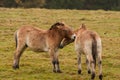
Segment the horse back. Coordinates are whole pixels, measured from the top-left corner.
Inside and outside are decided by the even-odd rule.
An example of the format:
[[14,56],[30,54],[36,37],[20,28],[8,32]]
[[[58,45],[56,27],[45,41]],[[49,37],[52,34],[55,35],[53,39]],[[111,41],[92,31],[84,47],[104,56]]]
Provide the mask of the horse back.
[[17,36],[18,42],[20,45],[24,44],[22,45],[26,45],[34,51],[47,51],[46,47],[47,45],[46,40],[47,36],[46,38],[46,33],[47,31],[40,29],[29,26],[23,26],[25,27],[21,27],[21,28],[17,30]]
[[76,36],[75,44],[76,48],[78,48],[79,51],[80,49],[83,53],[85,50],[86,49],[92,50],[92,46],[95,45],[96,45],[97,48],[97,46],[100,47],[101,45],[101,41],[100,37],[96,32],[89,30],[82,30],[78,31],[78,32]]

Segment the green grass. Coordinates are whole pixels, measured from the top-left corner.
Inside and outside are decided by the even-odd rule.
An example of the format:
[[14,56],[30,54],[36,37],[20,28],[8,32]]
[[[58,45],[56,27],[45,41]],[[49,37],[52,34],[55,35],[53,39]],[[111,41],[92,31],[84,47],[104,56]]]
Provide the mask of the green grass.
[[[20,70],[13,70],[12,68],[13,58],[13,54],[15,50],[15,44],[14,37],[13,35],[16,30],[23,25],[31,25],[44,29],[48,29],[53,24],[58,21],[62,21],[76,29],[83,23],[86,24],[87,28],[95,31],[98,32],[102,39],[103,49],[102,57],[103,59],[103,80],[119,80],[120,78],[120,16],[120,12],[113,11],[109,11],[97,10],[98,11],[90,10],[55,10],[49,9],[51,10],[45,9],[12,9],[14,8],[8,9],[4,8],[0,8],[0,80],[89,80],[91,76],[87,74],[87,71],[85,61],[85,57],[86,56],[82,55],[82,74],[80,75],[77,74],[77,57],[75,52],[73,43],[67,46],[63,49],[59,51],[60,66],[63,73],[60,74],[52,72],[52,65],[48,53],[37,53],[33,52],[28,49],[24,52],[21,58],[20,66]],[[96,72],[97,74],[95,80],[98,80],[98,68],[96,68]]]

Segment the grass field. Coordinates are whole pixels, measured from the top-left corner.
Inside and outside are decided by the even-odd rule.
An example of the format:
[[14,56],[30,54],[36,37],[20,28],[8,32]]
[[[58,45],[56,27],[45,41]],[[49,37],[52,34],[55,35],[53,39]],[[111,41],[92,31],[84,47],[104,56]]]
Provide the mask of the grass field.
[[[73,43],[67,46],[59,51],[60,66],[63,73],[60,74],[52,72],[52,65],[48,53],[35,53],[28,49],[24,52],[21,58],[20,66],[20,70],[13,70],[12,68],[13,58],[13,54],[15,50],[15,43],[13,33],[14,35],[15,30],[16,30],[23,25],[31,25],[44,29],[49,29],[51,25],[58,21],[63,21],[67,24],[71,26],[75,29],[77,29],[82,23],[86,24],[87,28],[95,31],[98,32],[102,39],[103,49],[102,57],[103,59],[103,80],[120,80],[120,12],[114,11],[107,11],[99,10],[95,11],[91,10],[90,11],[86,10],[58,10],[38,9],[12,9],[0,8],[0,80],[89,80],[91,76],[87,74],[87,71],[85,61],[85,57],[86,56],[82,55],[82,74],[80,75],[77,74],[77,57],[75,52]],[[98,77],[98,68],[97,66],[96,71],[97,74],[95,80],[99,80]]]

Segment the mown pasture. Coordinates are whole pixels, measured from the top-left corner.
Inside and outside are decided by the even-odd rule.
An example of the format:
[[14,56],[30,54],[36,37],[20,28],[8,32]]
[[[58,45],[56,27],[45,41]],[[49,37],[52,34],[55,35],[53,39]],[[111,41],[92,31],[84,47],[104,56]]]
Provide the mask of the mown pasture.
[[[62,21],[69,25],[74,29],[77,29],[82,23],[86,24],[87,28],[95,31],[101,36],[102,40],[103,51],[102,55],[103,61],[102,60],[103,68],[103,80],[120,80],[120,12],[118,11],[91,10],[68,10],[60,9],[62,10],[48,9],[37,9],[33,8],[29,9],[23,9],[17,8],[19,9],[9,8],[10,9],[4,8],[0,8],[0,80],[89,80],[91,76],[87,74],[87,70],[85,61],[85,57],[86,56],[82,55],[82,74],[80,75],[77,74],[77,56],[74,50],[74,45],[73,43],[60,50],[59,51],[60,66],[63,73],[53,73],[52,70],[52,65],[48,53],[44,53],[44,52],[40,53],[36,53],[28,49],[24,52],[21,58],[20,65],[20,69],[18,70],[13,70],[12,67],[13,59],[15,48],[14,32],[19,28],[24,25],[30,25],[41,28],[42,29],[49,29],[51,25],[55,23],[55,22]],[[98,67],[96,67],[96,72],[97,74],[95,80],[99,80],[98,77]]]

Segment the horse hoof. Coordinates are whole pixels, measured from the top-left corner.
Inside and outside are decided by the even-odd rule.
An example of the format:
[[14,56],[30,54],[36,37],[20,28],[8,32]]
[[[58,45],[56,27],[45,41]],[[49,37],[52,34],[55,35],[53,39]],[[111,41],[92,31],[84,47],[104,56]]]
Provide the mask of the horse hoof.
[[64,47],[61,45],[59,45],[59,48],[62,49]]
[[92,71],[88,70],[88,74],[92,73],[90,72]]
[[61,70],[57,70],[57,73],[62,73],[62,71]]
[[19,69],[19,66],[18,65],[14,65],[13,68],[13,69],[17,70],[15,69]]
[[56,73],[56,70],[54,68],[53,72]]
[[102,80],[103,76],[102,73],[100,76],[99,74],[99,79]]
[[81,74],[81,70],[78,70],[78,74]]
[[95,76],[95,73],[92,73],[91,78],[91,80],[94,80]]

